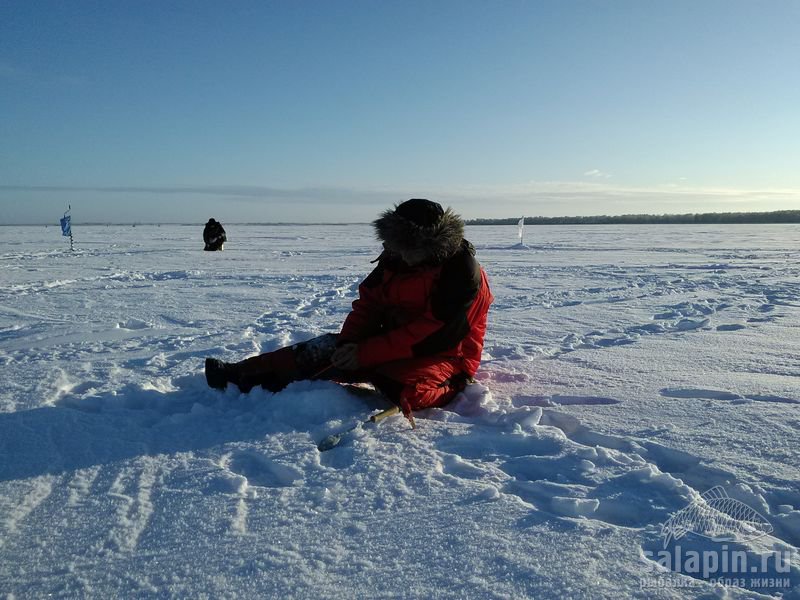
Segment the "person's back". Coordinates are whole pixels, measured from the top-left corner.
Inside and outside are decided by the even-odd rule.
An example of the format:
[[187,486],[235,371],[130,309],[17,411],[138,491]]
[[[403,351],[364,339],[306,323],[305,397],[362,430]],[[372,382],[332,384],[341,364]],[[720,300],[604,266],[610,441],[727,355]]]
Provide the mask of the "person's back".
[[206,224],[203,233],[203,238],[205,245],[204,250],[209,251],[219,251],[223,250],[223,245],[226,240],[226,236],[225,231],[221,224],[213,218],[210,218]]

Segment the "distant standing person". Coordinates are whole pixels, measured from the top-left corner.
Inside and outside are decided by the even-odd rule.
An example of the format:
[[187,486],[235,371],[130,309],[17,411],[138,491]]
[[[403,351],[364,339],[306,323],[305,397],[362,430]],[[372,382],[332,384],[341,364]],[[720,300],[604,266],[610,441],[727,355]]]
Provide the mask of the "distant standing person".
[[205,244],[204,251],[222,251],[224,242],[226,241],[226,233],[222,225],[213,218],[210,218],[206,224],[203,233],[203,237]]

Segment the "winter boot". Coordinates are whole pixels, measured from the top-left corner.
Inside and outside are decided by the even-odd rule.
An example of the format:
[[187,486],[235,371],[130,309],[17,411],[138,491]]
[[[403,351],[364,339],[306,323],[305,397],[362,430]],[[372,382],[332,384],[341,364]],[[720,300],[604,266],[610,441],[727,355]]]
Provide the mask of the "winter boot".
[[243,394],[251,391],[253,387],[259,385],[272,392],[278,392],[301,375],[297,372],[293,347],[286,347],[275,351],[263,354],[235,363],[228,363],[212,358],[206,358],[205,365],[205,372],[208,385],[213,388],[220,389],[225,389],[228,383],[234,383]]
[[232,365],[214,358],[205,358],[205,374],[208,386],[217,389],[225,389],[232,376],[231,369]]
[[205,373],[207,382],[210,387],[223,390],[226,388],[228,383],[232,383],[236,385],[242,393],[248,393],[254,386],[259,384],[260,380],[252,376],[247,376],[240,367],[241,363],[228,363],[212,358],[206,358],[205,365]]
[[218,389],[225,389],[228,383],[236,384],[242,393],[247,393],[254,387],[258,385],[274,393],[283,389],[291,382],[303,379],[330,378],[336,371],[330,368],[330,357],[336,348],[337,334],[325,334],[310,340],[252,357],[236,363],[228,363],[212,358],[206,358],[205,366],[206,378],[209,386]]

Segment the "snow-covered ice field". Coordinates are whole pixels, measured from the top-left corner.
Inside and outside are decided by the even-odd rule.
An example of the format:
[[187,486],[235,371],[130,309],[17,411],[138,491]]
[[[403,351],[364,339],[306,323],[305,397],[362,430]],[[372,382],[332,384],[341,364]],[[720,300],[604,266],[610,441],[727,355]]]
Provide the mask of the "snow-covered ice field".
[[[356,393],[329,382],[298,382],[280,393],[208,390],[201,369],[205,355],[233,361],[326,332],[336,332],[379,250],[369,226],[227,226],[229,241],[223,253],[202,253],[201,226],[84,226],[73,224],[77,252],[71,253],[57,226],[0,229],[0,598],[353,598],[357,597],[482,598],[753,598],[758,594],[800,596],[800,226],[641,226],[527,227],[524,248],[515,247],[517,227],[469,227],[467,236],[475,245],[495,295],[479,379],[449,407],[419,413],[414,432],[402,416],[356,430],[335,449],[320,454],[316,443],[388,406],[376,393]],[[730,499],[725,506],[700,496],[718,485]],[[706,518],[661,528],[701,509]]]

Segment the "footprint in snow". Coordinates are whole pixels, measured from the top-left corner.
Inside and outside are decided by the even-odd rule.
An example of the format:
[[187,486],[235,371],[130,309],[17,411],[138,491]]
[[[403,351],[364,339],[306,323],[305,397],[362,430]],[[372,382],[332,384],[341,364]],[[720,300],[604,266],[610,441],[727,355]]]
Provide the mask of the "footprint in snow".
[[665,397],[685,399],[720,400],[735,401],[740,401],[745,399],[740,395],[724,391],[692,388],[665,388],[660,391],[661,395]]
[[747,395],[746,398],[750,400],[763,402],[785,403],[790,404],[800,404],[800,400],[777,396],[769,395]]
[[765,323],[774,322],[776,319],[773,317],[753,317],[747,319],[748,324],[749,323]]
[[666,397],[688,399],[720,400],[725,401],[732,401],[735,403],[744,403],[749,401],[779,403],[788,404],[800,404],[800,400],[780,396],[759,394],[741,395],[724,391],[697,389],[666,388],[661,390],[661,395]]
[[746,326],[741,324],[723,324],[716,327],[716,331],[736,331],[741,330],[746,328]]
[[531,406],[550,407],[558,405],[610,405],[622,403],[621,401],[613,398],[588,396],[580,396],[560,395],[556,394],[551,396],[517,396],[512,399],[512,403],[515,408],[526,406]]
[[146,329],[152,327],[151,324],[139,319],[131,318],[129,320],[117,323],[116,328],[120,329],[133,330],[141,330]]
[[444,473],[458,478],[474,480],[481,480],[485,478],[487,473],[485,470],[465,460],[460,456],[453,454],[447,454],[443,456],[441,466]]
[[254,451],[241,451],[231,454],[226,463],[227,470],[235,476],[243,477],[249,486],[274,487],[288,487],[294,485],[303,478],[302,472],[296,468],[277,463],[261,453]]
[[529,375],[522,373],[516,373],[497,371],[487,371],[486,373],[487,377],[485,379],[499,383],[526,383],[529,379]]
[[509,433],[503,433],[474,431],[467,434],[442,439],[438,444],[438,450],[469,459],[484,459],[489,456],[498,456],[513,457],[533,455],[538,456],[559,454],[563,447],[562,440],[550,437]]
[[351,444],[343,443],[331,449],[320,453],[319,458],[321,465],[328,468],[338,470],[345,469],[353,465],[355,462],[354,450]]
[[604,397],[584,396],[554,395],[550,399],[554,404],[563,405],[605,405],[618,404],[622,401],[611,398]]

